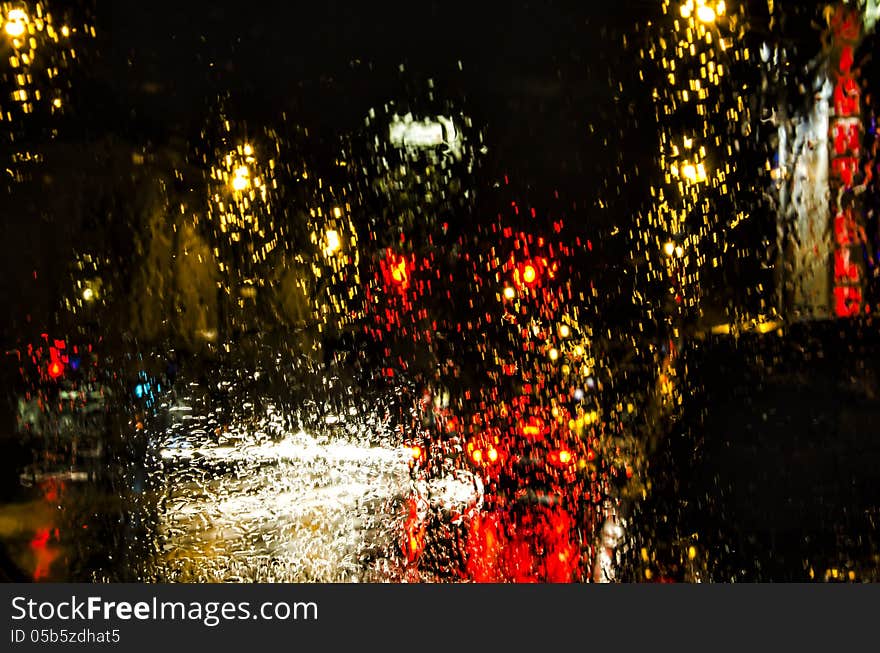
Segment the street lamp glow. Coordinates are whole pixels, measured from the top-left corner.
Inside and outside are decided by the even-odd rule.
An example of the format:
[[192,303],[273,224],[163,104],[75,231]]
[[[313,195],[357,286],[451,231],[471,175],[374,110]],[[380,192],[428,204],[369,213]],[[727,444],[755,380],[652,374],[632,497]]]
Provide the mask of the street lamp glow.
[[327,247],[324,249],[329,255],[337,251],[341,246],[341,241],[338,232],[335,230],[328,230],[326,234]]
[[6,21],[4,27],[6,34],[14,38],[22,36],[27,29],[26,25],[28,21],[27,13],[22,9],[11,9],[6,16]]
[[679,245],[675,247],[675,253],[676,257],[680,258],[684,255],[684,251],[683,247]]
[[83,300],[87,302],[91,302],[95,298],[95,294],[92,288],[84,288],[82,295]]
[[678,174],[690,183],[703,183],[707,181],[707,175],[705,167],[702,163],[686,163],[677,168],[673,166],[672,173],[678,175]]
[[673,242],[670,241],[665,243],[663,247],[664,253],[668,256],[672,256],[675,250],[675,246]]
[[250,185],[249,172],[247,166],[240,166],[235,169],[231,183],[233,190],[240,192],[246,189]]
[[515,291],[513,287],[507,286],[509,287],[505,287],[503,292],[505,299],[509,300],[513,300],[515,297]]
[[569,337],[570,333],[570,329],[568,325],[564,324],[562,324],[559,328],[559,333],[560,337],[565,338]]
[[705,5],[701,5],[697,7],[696,12],[697,17],[701,22],[709,24],[714,23],[716,16],[716,12],[710,7]]

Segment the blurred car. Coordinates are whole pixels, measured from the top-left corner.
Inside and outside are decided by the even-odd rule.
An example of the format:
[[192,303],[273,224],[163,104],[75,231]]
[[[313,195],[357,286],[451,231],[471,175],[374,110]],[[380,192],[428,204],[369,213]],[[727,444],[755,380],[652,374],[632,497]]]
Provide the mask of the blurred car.
[[109,402],[113,394],[98,356],[96,347],[89,343],[76,343],[66,339],[50,339],[46,333],[40,341],[22,345],[12,353],[19,361],[19,382],[16,411],[16,428],[21,437],[27,439],[34,450],[40,452],[38,459],[21,473],[21,482],[30,485],[46,478],[61,475],[68,480],[86,480],[94,477],[104,454]]

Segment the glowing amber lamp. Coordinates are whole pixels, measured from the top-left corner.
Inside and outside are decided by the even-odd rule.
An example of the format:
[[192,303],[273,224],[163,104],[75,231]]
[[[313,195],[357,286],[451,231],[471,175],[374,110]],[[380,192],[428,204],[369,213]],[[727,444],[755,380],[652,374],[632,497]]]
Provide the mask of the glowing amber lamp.
[[28,17],[25,11],[21,9],[13,9],[8,12],[4,28],[5,31],[8,36],[15,38],[22,36],[25,32],[27,28]]

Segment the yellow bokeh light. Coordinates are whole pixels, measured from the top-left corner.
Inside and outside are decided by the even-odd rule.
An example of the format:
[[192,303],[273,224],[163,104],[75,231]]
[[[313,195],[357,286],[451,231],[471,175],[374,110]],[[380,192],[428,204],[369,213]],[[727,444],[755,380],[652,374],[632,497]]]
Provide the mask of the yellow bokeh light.
[[27,29],[28,15],[23,9],[11,9],[6,16],[6,21],[4,27],[6,34],[14,38],[22,36]]
[[514,299],[515,295],[515,290],[511,287],[509,286],[504,289],[503,293],[505,298],[509,300],[510,300]]
[[[695,164],[691,163],[686,163],[677,170],[681,176],[689,182],[692,183],[702,183],[707,181],[707,176],[705,168],[702,163]],[[675,173],[675,168],[673,168],[673,173]]]
[[675,247],[674,243],[670,241],[671,242],[666,242],[663,247],[663,249],[664,253],[668,256],[672,256],[674,252],[675,248]]
[[709,24],[714,22],[716,18],[716,12],[710,6],[702,5],[697,7],[696,13],[697,17],[701,22]]
[[28,17],[27,12],[23,9],[10,9],[6,16],[6,24],[2,27],[6,33],[13,38],[17,38],[22,35],[27,31]]
[[235,169],[231,183],[233,190],[241,192],[250,186],[249,171],[246,166],[241,166]]
[[18,37],[22,35],[26,29],[24,24],[19,22],[7,22],[5,26],[5,30],[8,35],[14,37]]
[[565,338],[569,337],[570,333],[570,329],[567,324],[562,324],[559,328],[559,333],[560,337]]
[[557,360],[559,356],[559,351],[555,348],[551,348],[549,351],[549,358],[553,361]]
[[328,230],[326,233],[327,248],[324,250],[328,253],[333,253],[337,251],[341,246],[341,240],[339,234],[336,230]]

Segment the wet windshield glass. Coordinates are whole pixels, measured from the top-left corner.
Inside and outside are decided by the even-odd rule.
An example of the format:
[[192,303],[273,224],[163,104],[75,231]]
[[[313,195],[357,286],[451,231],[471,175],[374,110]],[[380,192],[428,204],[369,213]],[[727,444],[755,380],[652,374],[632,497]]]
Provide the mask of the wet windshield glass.
[[876,581],[880,454],[873,435],[880,413],[878,112],[877,2],[634,0],[598,7],[514,0],[507,9],[434,2],[348,7],[336,2],[257,8],[203,2],[157,3],[28,0],[0,3],[0,221],[3,231],[3,378],[0,396],[0,579],[44,581],[639,582]]

